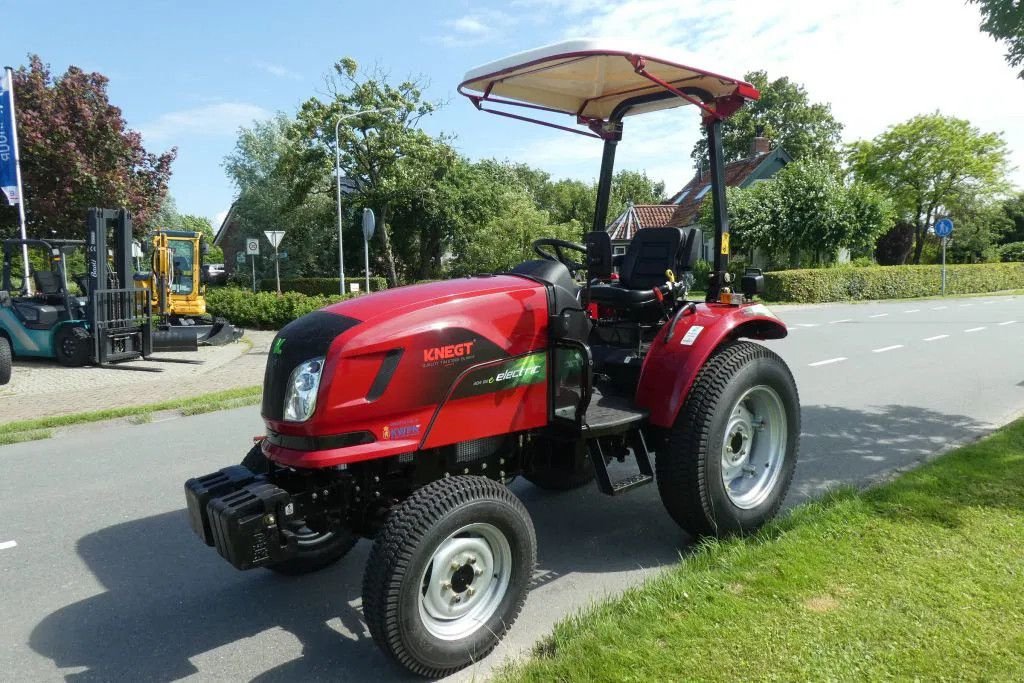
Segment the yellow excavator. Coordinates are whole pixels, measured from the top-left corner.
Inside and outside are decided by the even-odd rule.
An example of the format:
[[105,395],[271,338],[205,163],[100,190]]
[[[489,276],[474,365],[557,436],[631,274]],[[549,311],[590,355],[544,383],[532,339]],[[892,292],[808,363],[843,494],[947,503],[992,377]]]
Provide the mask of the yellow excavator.
[[147,288],[151,293],[153,313],[160,319],[153,333],[153,348],[160,351],[178,351],[194,349],[199,345],[222,345],[238,340],[244,332],[223,318],[215,318],[207,314],[205,297],[206,283],[201,264],[208,247],[201,232],[156,229],[149,236],[141,251],[149,256],[150,271],[137,271],[134,278],[137,287]]

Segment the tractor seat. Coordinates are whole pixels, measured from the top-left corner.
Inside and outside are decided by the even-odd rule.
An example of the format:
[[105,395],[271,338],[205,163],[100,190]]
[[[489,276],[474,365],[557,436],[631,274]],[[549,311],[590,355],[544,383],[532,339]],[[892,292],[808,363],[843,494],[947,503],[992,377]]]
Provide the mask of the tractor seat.
[[700,242],[701,231],[697,229],[665,228],[646,228],[637,231],[630,244],[621,264],[618,283],[593,285],[590,289],[590,299],[594,302],[616,308],[637,308],[656,304],[658,300],[653,290],[667,281],[666,271],[671,270],[678,274],[692,269]]

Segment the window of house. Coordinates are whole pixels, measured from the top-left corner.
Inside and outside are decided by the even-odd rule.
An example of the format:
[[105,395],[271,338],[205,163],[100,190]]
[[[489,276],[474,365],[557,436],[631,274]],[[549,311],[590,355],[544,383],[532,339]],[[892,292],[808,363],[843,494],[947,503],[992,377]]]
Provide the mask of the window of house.
[[685,198],[689,195],[690,191],[688,188],[687,190],[683,191],[680,195],[675,201],[674,203],[678,205],[682,203]]
[[695,199],[700,199],[708,192],[710,188],[710,184],[705,186],[698,192],[698,193],[695,197]]
[[626,247],[622,245],[618,245],[613,247],[613,255],[617,256],[618,255],[624,255],[626,252]]

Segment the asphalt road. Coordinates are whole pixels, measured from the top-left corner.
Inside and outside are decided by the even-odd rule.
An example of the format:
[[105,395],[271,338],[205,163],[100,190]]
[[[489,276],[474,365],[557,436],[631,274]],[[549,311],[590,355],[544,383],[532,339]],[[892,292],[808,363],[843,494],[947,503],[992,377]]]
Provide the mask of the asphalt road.
[[[0,448],[0,675],[5,680],[172,680],[191,676],[202,680],[400,680],[408,677],[377,651],[360,620],[360,581],[369,545],[365,541],[337,565],[316,575],[287,580],[264,571],[236,572],[194,537],[185,519],[181,486],[185,479],[238,461],[262,426],[254,407],[136,426],[97,427],[57,439]],[[1024,296],[790,308],[779,313],[794,328],[790,338],[770,343],[791,365],[801,391],[804,432],[792,503],[841,483],[864,484],[992,429],[1024,411]],[[483,676],[491,667],[526,650],[559,619],[605,595],[614,594],[676,560],[690,541],[667,517],[652,486],[611,501],[590,488],[566,494],[548,494],[519,481],[513,487],[533,516],[539,539],[539,571],[522,616],[495,655],[457,677]]]

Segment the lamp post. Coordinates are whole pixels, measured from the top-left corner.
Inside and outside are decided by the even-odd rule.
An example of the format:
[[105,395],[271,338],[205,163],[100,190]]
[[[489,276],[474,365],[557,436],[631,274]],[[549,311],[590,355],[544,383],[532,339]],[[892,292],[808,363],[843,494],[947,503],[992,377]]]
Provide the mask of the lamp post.
[[345,295],[345,281],[343,251],[341,193],[340,158],[340,125],[342,121],[365,114],[381,113],[395,111],[394,107],[381,109],[365,110],[341,116],[337,120],[335,126],[336,151],[335,160],[336,192],[337,218],[339,243],[339,275],[340,293]]

